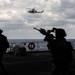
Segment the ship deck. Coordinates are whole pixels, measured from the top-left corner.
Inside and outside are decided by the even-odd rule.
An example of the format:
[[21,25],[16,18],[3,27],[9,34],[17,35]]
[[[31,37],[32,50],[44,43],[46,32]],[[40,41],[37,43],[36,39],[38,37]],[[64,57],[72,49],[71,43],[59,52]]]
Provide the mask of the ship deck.
[[[5,54],[3,60],[3,62],[9,74],[10,75],[51,75],[52,62],[51,61],[51,56],[49,52],[30,52],[32,53],[28,52],[27,55],[28,56],[16,56],[13,54]],[[74,59],[72,63],[71,68],[70,68],[73,74],[74,75],[75,75],[75,51],[73,51],[73,55]]]

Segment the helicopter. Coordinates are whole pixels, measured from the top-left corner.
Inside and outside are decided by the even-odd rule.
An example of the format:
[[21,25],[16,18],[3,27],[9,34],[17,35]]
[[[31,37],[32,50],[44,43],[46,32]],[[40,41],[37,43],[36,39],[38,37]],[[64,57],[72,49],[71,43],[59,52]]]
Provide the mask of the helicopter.
[[34,14],[35,13],[43,13],[43,9],[41,12],[36,11],[35,8],[35,7],[27,12],[32,13]]

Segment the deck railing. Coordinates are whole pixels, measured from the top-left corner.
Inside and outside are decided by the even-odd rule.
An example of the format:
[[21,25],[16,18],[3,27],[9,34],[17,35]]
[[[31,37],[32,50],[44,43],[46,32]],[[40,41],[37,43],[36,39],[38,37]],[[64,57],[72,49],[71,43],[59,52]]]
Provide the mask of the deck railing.
[[[10,43],[10,47],[7,49],[7,53],[8,51],[11,52],[12,52],[14,47],[17,45],[20,47],[25,47],[27,52],[40,51],[49,51],[47,47],[47,42],[41,41],[43,42],[36,42],[30,41],[32,42],[27,42],[15,43]],[[33,42],[35,46],[33,49],[29,49],[28,47],[29,43],[30,43]],[[30,46],[33,47],[33,45]],[[75,51],[75,49],[72,50]]]
[[[34,49],[31,49],[28,48],[30,43],[32,42],[22,42],[20,43],[11,43],[9,48],[6,50],[12,52],[14,47],[17,45],[20,47],[25,47],[27,52],[30,51],[48,51],[47,44],[47,42],[33,42],[34,44],[33,46],[32,44],[29,46]],[[35,47],[34,46],[35,44]],[[34,48],[33,48],[33,47],[34,47]]]

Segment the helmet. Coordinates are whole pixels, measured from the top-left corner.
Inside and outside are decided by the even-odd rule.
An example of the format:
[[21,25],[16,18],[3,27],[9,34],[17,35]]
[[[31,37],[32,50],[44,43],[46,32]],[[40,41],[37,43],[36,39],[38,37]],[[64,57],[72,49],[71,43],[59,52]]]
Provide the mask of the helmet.
[[56,36],[57,37],[65,37],[66,35],[66,33],[64,29],[59,28],[58,30],[57,28],[55,32]]

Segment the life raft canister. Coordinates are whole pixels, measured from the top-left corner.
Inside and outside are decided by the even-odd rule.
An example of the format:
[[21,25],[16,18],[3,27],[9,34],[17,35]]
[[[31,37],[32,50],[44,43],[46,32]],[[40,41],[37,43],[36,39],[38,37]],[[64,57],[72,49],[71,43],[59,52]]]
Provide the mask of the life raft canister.
[[35,46],[34,42],[30,42],[28,45],[28,48],[32,50],[33,48],[34,50]]

